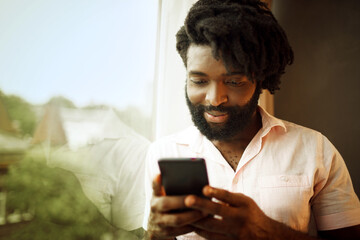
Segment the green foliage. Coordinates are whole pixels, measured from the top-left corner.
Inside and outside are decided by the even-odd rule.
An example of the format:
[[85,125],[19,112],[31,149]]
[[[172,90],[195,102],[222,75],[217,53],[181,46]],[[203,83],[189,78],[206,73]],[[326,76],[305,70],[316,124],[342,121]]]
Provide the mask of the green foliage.
[[11,95],[6,95],[1,92],[0,91],[0,95],[9,114],[10,119],[19,123],[19,131],[20,129],[22,135],[33,135],[36,125],[36,116],[32,108],[31,104],[30,104],[20,97],[19,96]]
[[19,164],[11,167],[6,178],[7,198],[7,209],[18,210],[33,213],[34,217],[27,225],[13,233],[10,239],[20,239],[24,240],[31,239],[39,240],[46,239],[98,239],[106,233],[110,232],[110,226],[106,220],[92,203],[86,198],[76,177],[71,173],[58,168],[50,168],[46,165],[46,161],[42,153],[39,149],[32,149],[27,154],[24,160]]
[[53,104],[59,107],[74,108],[76,108],[75,104],[70,100],[62,96],[56,96],[54,97],[53,97],[49,100],[47,104]]

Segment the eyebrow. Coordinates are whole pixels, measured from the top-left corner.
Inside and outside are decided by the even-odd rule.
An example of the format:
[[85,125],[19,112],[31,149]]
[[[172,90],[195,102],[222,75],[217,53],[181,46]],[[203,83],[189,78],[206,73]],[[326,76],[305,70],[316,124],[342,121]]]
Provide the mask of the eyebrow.
[[240,72],[232,72],[228,73],[222,75],[229,76],[240,75],[244,75],[244,73]]
[[190,70],[189,75],[197,75],[202,76],[206,76],[208,75],[202,72],[196,71],[191,71]]

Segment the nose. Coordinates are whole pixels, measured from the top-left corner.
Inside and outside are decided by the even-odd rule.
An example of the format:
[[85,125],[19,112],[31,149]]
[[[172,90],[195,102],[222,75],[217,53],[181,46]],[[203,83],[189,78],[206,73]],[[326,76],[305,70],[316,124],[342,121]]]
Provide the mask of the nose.
[[211,105],[214,106],[218,106],[228,101],[227,90],[226,86],[225,86],[220,82],[216,82],[218,83],[214,83],[209,86],[206,95],[206,102]]

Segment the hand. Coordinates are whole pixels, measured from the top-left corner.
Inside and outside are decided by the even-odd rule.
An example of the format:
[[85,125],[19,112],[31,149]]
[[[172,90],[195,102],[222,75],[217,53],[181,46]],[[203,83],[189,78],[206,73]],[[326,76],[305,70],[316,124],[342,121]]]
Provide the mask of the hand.
[[209,200],[191,195],[185,198],[185,205],[190,208],[199,210],[206,214],[210,215],[206,218],[202,219],[191,225],[196,228],[195,232],[203,237],[207,239],[225,240],[226,239],[268,239],[274,229],[278,229],[277,225],[278,223],[266,216],[252,199],[240,193],[233,193],[223,190],[206,186],[203,190],[204,195],[210,198],[215,198],[221,202],[217,203]]
[[186,208],[184,200],[186,196],[165,196],[163,188],[161,184],[161,178],[158,174],[153,181],[153,196],[151,200],[151,209],[148,224],[148,230],[146,234],[146,239],[172,239],[176,236],[188,233],[194,231],[194,227],[188,224],[194,223],[204,217],[201,211],[196,210],[192,210],[181,212],[174,213],[169,211],[184,209]]

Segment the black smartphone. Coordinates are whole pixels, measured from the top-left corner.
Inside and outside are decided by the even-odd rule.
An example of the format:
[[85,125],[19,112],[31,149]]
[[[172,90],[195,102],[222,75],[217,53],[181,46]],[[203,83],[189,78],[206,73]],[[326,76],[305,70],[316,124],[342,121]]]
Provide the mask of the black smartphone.
[[162,179],[162,184],[164,187],[166,195],[187,195],[191,194],[199,196],[204,197],[202,190],[204,186],[209,184],[205,161],[203,158],[164,158],[157,161],[159,165]]

